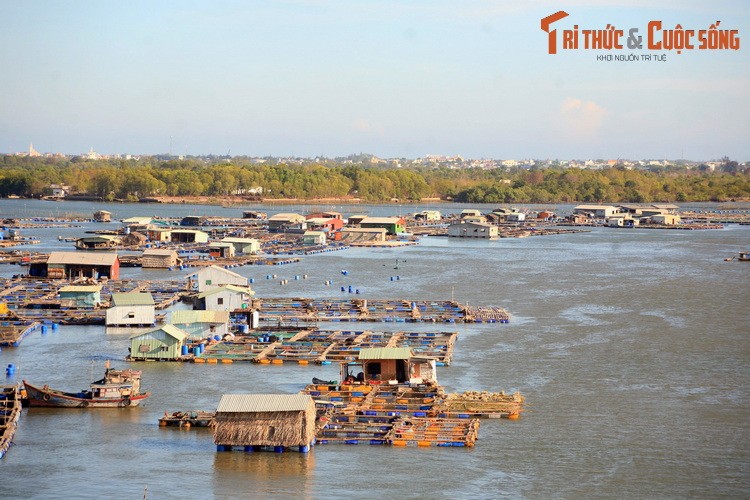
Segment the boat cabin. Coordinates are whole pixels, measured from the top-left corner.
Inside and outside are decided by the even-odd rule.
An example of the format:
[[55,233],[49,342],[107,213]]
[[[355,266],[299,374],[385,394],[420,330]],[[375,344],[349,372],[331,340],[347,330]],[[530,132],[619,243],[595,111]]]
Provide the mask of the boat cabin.
[[343,384],[352,383],[376,384],[380,383],[399,384],[420,384],[424,383],[437,384],[436,371],[436,362],[434,358],[414,355],[410,348],[364,348],[359,351],[358,360],[353,362],[345,362],[341,364],[341,380]]

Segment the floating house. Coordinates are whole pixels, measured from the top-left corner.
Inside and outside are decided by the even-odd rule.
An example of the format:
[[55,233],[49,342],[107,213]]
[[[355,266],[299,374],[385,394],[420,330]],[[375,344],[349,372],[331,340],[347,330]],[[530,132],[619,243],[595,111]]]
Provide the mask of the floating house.
[[513,212],[515,213],[511,213],[506,216],[506,220],[509,222],[521,222],[525,221],[525,214],[520,212]]
[[178,310],[170,313],[170,324],[174,325],[188,334],[189,338],[204,338],[216,335],[223,336],[229,332],[229,325],[230,315],[228,311],[190,310]]
[[267,219],[267,213],[258,211],[243,211],[243,218],[246,219]]
[[326,211],[324,212],[316,212],[308,214],[305,216],[307,220],[316,219],[334,219],[343,220],[343,214],[338,212],[332,211]]
[[292,228],[301,229],[305,229],[305,217],[299,214],[293,213],[281,213],[271,216],[268,220],[269,231],[276,232],[286,229]]
[[315,426],[316,412],[313,398],[306,394],[224,394],[221,399],[216,412],[214,423],[214,441],[218,451],[230,450],[234,446],[241,446],[247,451],[252,451],[253,447],[273,447],[277,452],[289,447],[298,447],[300,452],[307,452],[314,441],[316,431]]
[[157,268],[166,269],[176,267],[180,265],[182,261],[175,250],[171,249],[147,249],[142,253],[142,257],[141,259],[143,268]]
[[221,240],[222,243],[229,243],[233,245],[236,254],[256,254],[260,252],[260,241],[256,239],[248,238],[230,237],[226,237]]
[[363,228],[384,228],[390,236],[405,232],[406,221],[401,217],[367,217],[360,221],[359,226]]
[[94,221],[99,222],[111,222],[111,212],[104,210],[98,210],[93,213],[93,217]]
[[117,254],[113,253],[79,252],[52,252],[45,262],[31,263],[29,269],[29,276],[56,279],[92,278],[97,279],[104,278],[115,279],[119,278],[120,263]]
[[481,217],[482,215],[481,211],[477,209],[463,209],[460,214],[460,218],[473,217]]
[[490,224],[479,222],[473,222],[462,220],[451,224],[448,228],[448,237],[477,238],[494,239],[498,237],[498,227]]
[[121,239],[122,246],[131,246],[139,247],[147,243],[148,239],[145,235],[140,232],[134,231],[124,235]]
[[631,217],[628,213],[627,215],[616,216],[607,218],[607,225],[611,227],[634,227],[638,226],[640,222],[639,219]]
[[573,214],[590,214],[596,218],[603,218],[605,219],[614,215],[621,212],[614,206],[608,205],[590,205],[579,205],[573,208]]
[[58,292],[61,307],[80,308],[97,308],[101,303],[101,285],[69,285],[60,288]]
[[202,293],[210,289],[225,285],[248,286],[248,278],[226,269],[219,266],[212,265],[204,268],[188,276],[188,278],[192,281],[193,287],[197,287],[197,291]]
[[199,230],[187,229],[174,229],[169,231],[170,237],[170,241],[177,243],[207,243],[209,238],[208,233]]
[[424,210],[414,214],[414,219],[420,221],[441,221],[441,215],[440,211],[434,210]]
[[405,347],[393,348],[363,348],[359,350],[357,362],[342,362],[341,367],[341,380],[345,381],[348,377],[367,383],[374,381],[384,383],[420,383],[431,383],[437,385],[436,368],[436,362],[434,358],[414,355],[410,348]]
[[179,358],[182,352],[182,346],[185,345],[188,336],[185,332],[173,325],[164,325],[160,327],[146,332],[136,334],[131,336],[130,358],[134,360],[174,360]]
[[108,326],[149,326],[155,324],[155,303],[151,293],[143,292],[131,292],[129,293],[112,293],[110,302],[111,306],[106,312],[106,319],[105,324]]
[[341,236],[341,241],[348,243],[371,242],[379,242],[386,241],[387,230],[383,228],[344,228],[339,233]]
[[669,225],[677,225],[681,223],[681,219],[680,215],[667,213],[665,214],[652,215],[650,218],[652,222],[656,224]]
[[110,250],[121,246],[121,240],[119,236],[111,235],[97,235],[95,236],[90,236],[78,238],[75,242],[75,248],[82,250]]
[[185,216],[180,222],[180,226],[187,227],[196,227],[205,225],[208,219],[206,216]]
[[344,225],[343,220],[339,218],[308,218],[306,222],[307,222],[307,228],[311,230],[318,230],[325,231],[331,233],[341,229]]
[[233,244],[228,242],[220,242],[212,242],[208,244],[209,251],[209,255],[213,257],[222,258],[231,258],[235,256],[235,248]]
[[347,218],[346,224],[349,226],[358,226],[362,220],[366,219],[369,216],[365,215],[352,215]]
[[326,233],[322,231],[313,231],[307,230],[303,235],[301,240],[303,245],[314,245],[318,246],[326,244]]
[[245,287],[233,285],[223,285],[225,286],[215,287],[199,294],[194,305],[196,309],[215,311],[231,311],[248,308],[254,293],[249,287]]

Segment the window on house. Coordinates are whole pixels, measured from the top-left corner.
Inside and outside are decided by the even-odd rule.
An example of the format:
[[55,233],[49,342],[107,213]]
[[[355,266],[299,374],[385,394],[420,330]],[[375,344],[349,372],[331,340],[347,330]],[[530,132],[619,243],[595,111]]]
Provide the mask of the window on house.
[[129,320],[130,319],[134,319],[135,317],[135,313],[133,312],[129,312],[127,316]]
[[217,300],[217,304],[219,305],[223,305],[224,303],[224,299],[222,298],[218,298]]
[[205,280],[205,284],[207,285],[211,285],[212,284],[212,280],[208,279],[210,280]]

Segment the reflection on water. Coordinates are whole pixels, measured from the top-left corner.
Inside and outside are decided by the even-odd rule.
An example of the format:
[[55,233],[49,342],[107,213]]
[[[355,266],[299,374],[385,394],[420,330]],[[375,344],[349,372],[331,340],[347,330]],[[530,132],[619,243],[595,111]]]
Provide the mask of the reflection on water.
[[257,495],[277,495],[282,494],[307,496],[311,495],[310,485],[314,474],[315,458],[315,449],[306,454],[295,451],[280,453],[261,451],[249,453],[237,450],[229,452],[215,452],[213,466],[213,490],[220,495],[229,493],[233,496],[241,496],[244,491],[248,496]]

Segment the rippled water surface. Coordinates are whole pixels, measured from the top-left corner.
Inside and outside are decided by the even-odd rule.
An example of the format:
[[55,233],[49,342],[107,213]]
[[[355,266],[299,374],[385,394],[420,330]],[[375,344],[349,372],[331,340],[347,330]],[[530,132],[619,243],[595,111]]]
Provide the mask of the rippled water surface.
[[[14,446],[0,464],[4,498],[143,498],[145,489],[149,498],[334,497],[544,497],[747,497],[750,492],[750,323],[747,288],[750,283],[750,263],[724,262],[724,258],[750,247],[750,226],[731,225],[716,231],[669,231],[597,228],[587,233],[491,241],[424,238],[418,246],[383,250],[354,249],[305,257],[301,263],[277,267],[245,267],[235,270],[254,279],[257,296],[341,297],[340,285],[359,287],[362,298],[455,299],[463,303],[502,306],[512,314],[511,324],[451,325],[368,324],[371,329],[455,330],[460,333],[453,364],[438,373],[447,390],[520,390],[527,398],[528,410],[519,421],[482,421],[478,443],[471,449],[406,449],[364,446],[317,446],[310,454],[216,453],[209,430],[158,428],[157,420],[166,410],[214,409],[223,393],[299,391],[312,377],[337,377],[333,366],[216,365],[143,363],[143,385],[154,394],[143,407],[119,410],[24,409]],[[126,336],[105,335],[103,327],[62,327],[45,335],[33,333],[17,348],[3,348],[0,363],[18,365],[14,380],[26,379],[62,388],[81,389],[101,373],[106,358],[122,368],[129,343]],[[0,216],[29,216],[39,211],[88,213],[105,207],[117,217],[203,213],[237,216],[242,209],[141,205],[46,204],[0,201]],[[70,249],[70,244],[57,243],[57,235],[76,235],[86,228],[35,230],[46,242],[40,249]],[[279,286],[278,280],[303,274],[310,278]],[[0,277],[18,273],[20,268],[0,266]],[[365,207],[372,213],[393,213],[393,207]],[[184,271],[158,274],[168,279],[186,275]],[[140,270],[126,269],[126,276],[142,277]],[[269,272],[279,275],[277,280],[264,279]]]

